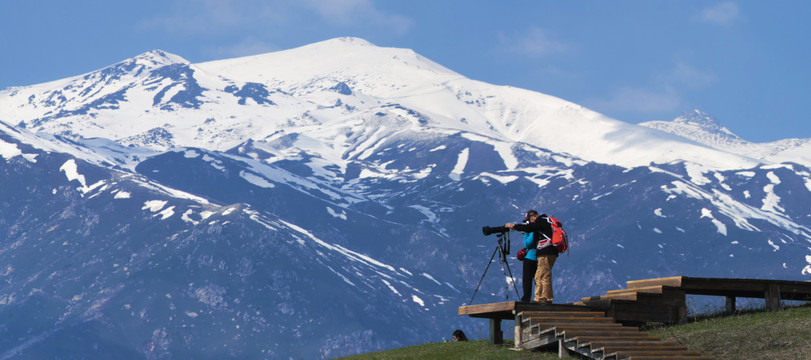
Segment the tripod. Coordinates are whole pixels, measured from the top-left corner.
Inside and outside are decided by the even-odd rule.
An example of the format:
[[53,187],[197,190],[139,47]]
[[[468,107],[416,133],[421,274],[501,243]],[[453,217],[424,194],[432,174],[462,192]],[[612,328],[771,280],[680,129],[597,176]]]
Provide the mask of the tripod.
[[497,253],[499,257],[498,258],[502,268],[502,271],[506,277],[509,271],[509,279],[512,280],[505,285],[505,293],[506,291],[505,299],[509,299],[509,284],[512,283],[517,298],[520,298],[517,291],[514,278],[510,269],[506,256],[509,254],[510,244],[509,232],[503,232],[497,235],[498,243],[478,284],[468,304],[471,305],[487,272]]

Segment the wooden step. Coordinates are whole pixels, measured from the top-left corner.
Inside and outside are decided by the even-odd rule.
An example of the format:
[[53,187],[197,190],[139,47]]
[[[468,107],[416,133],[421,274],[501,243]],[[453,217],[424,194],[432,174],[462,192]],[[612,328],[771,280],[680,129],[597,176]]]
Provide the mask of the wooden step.
[[666,288],[674,289],[671,287],[667,287],[660,285],[656,285],[652,286],[648,286],[632,288],[620,289],[606,291],[608,295],[614,294],[637,293],[642,293],[661,294],[665,291],[665,287]]
[[620,351],[608,353],[604,353],[605,357],[626,358],[637,356],[658,356],[670,358],[678,357],[691,356],[702,356],[700,352],[692,351],[641,351],[629,350],[627,351]]
[[621,325],[615,322],[612,318],[604,317],[606,318],[557,318],[535,317],[531,317],[529,318],[525,318],[521,320],[522,323],[526,323],[539,324],[543,323],[566,324],[614,324]]
[[545,315],[535,315],[531,316],[521,315],[522,321],[573,321],[593,321],[597,322],[604,321],[613,321],[613,319],[609,317],[604,316],[596,317],[560,317]]
[[562,327],[571,326],[613,326],[622,326],[622,325],[613,321],[589,321],[585,322],[581,321],[568,321],[564,320],[546,321],[527,320],[521,322],[522,326],[529,327],[537,325],[546,326],[546,327],[553,326],[558,326]]
[[644,304],[662,304],[674,306],[684,306],[686,302],[686,297],[685,292],[677,290],[668,290],[662,293],[650,292],[639,292],[627,289],[610,291],[606,295],[587,297],[582,298],[581,301],[586,306],[601,308],[608,308],[610,305],[610,300],[625,301],[629,301]]
[[626,338],[635,338],[647,336],[647,334],[645,333],[633,330],[618,330],[614,329],[610,330],[600,330],[578,329],[567,329],[561,330],[556,330],[556,334],[565,336],[567,339],[581,336],[594,337],[603,337]]
[[682,276],[677,276],[673,277],[649,279],[629,281],[626,282],[626,287],[630,289],[633,288],[640,288],[659,285],[677,287],[681,287],[684,277]]
[[674,343],[662,341],[657,338],[649,338],[651,339],[639,340],[620,340],[606,339],[596,340],[588,342],[578,342],[579,347],[584,347],[588,346],[592,348],[600,348],[608,346],[641,346],[646,345],[650,346],[655,345],[679,345]]
[[644,355],[632,355],[627,358],[629,360],[691,360],[712,360],[712,357],[704,356],[682,355],[666,356]]
[[579,344],[588,344],[600,341],[660,341],[660,338],[646,335],[632,336],[628,336],[620,338],[608,338],[601,336],[591,336],[583,335],[575,338]]
[[678,345],[650,344],[648,345],[629,345],[621,346],[613,345],[595,348],[591,348],[595,351],[599,351],[604,353],[627,352],[634,351],[632,352],[653,351],[670,351],[672,352],[685,351],[689,350],[686,347]]
[[605,312],[599,311],[590,311],[585,311],[523,311],[518,315],[525,316],[540,316],[563,317],[605,317]]
[[538,325],[529,328],[529,331],[523,330],[522,335],[529,337],[536,335],[541,335],[554,334],[556,337],[566,333],[572,334],[573,332],[586,333],[602,336],[610,335],[637,334],[641,333],[637,329],[625,327],[590,327],[586,326],[580,327],[561,327],[553,326],[549,327]]

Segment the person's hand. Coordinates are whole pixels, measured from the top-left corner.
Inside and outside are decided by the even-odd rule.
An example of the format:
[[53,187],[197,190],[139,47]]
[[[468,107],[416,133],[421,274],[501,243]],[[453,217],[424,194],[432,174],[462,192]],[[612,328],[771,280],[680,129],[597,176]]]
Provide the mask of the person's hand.
[[506,223],[505,226],[506,228],[513,229],[514,225],[513,223]]

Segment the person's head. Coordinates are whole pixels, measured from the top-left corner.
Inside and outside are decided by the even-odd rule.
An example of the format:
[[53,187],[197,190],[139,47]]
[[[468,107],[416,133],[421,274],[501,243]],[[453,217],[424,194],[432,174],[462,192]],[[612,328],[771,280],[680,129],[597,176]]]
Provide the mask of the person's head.
[[528,210],[525,217],[524,222],[534,222],[539,217],[539,213],[535,210]]
[[454,331],[452,335],[453,339],[454,342],[463,341],[468,341],[468,340],[465,334],[461,329],[458,329]]

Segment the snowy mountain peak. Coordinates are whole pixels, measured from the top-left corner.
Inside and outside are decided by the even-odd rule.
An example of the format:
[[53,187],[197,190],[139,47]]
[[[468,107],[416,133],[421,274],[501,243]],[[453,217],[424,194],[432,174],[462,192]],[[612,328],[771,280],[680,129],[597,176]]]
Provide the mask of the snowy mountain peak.
[[97,71],[86,74],[81,77],[83,81],[96,83],[101,82],[107,84],[128,77],[137,77],[147,72],[167,66],[174,65],[189,65],[190,63],[182,57],[156,49],[122,61]]
[[403,90],[410,92],[415,90],[415,85],[434,86],[462,76],[418,54],[410,49],[379,47],[363,39],[348,37],[341,37],[286,50],[232,59],[220,60],[196,64],[201,69],[212,74],[216,74],[235,81],[260,83],[271,86],[289,89],[298,88],[326,79],[336,83],[342,81],[359,86],[367,94],[377,96],[395,96],[401,94]]
[[714,146],[718,143],[734,143],[745,142],[743,140],[723,126],[716,118],[698,109],[695,109],[690,111],[686,111],[672,121],[653,121],[641,123],[639,125],[663,131],[684,137],[706,145]]
[[339,46],[344,47],[348,46],[369,47],[376,47],[378,46],[364,39],[356,37],[346,36],[348,37],[340,37],[326,40],[307,45],[305,46],[312,47],[316,47]]
[[715,118],[704,112],[698,109],[695,109],[691,111],[686,111],[672,121],[675,123],[697,126],[708,131],[717,131],[722,129],[720,122]]
[[768,143],[754,143],[744,140],[721,125],[720,121],[698,109],[690,111],[686,111],[672,121],[653,121],[641,123],[639,125],[673,134],[726,152],[744,155],[767,163],[774,162],[794,162],[806,165],[811,165],[811,139],[785,139]]
[[179,63],[189,64],[189,61],[177,55],[172,54],[158,49],[146,52],[128,60],[125,60],[123,63],[131,62],[146,66],[147,67],[152,68]]

